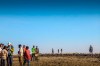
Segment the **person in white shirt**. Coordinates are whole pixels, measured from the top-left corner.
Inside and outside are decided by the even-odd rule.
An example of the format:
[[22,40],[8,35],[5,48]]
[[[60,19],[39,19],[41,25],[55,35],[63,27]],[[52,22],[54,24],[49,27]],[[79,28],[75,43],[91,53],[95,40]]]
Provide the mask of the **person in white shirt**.
[[1,66],[1,57],[2,45],[0,43],[0,66]]
[[2,45],[0,43],[0,54],[2,50]]
[[2,49],[0,46],[0,52],[1,54]]
[[21,44],[19,46],[18,56],[19,54],[19,60],[20,66],[23,66],[23,48]]

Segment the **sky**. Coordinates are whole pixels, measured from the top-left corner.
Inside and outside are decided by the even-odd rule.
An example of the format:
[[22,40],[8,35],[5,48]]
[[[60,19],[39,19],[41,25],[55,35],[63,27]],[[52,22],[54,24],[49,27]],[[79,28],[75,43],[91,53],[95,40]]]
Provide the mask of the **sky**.
[[88,53],[89,46],[92,45],[94,48],[94,53],[100,53],[100,1],[98,0],[8,0],[0,0],[0,43],[4,43],[6,46],[8,42],[10,42],[14,45],[15,51],[14,53],[17,53],[18,49],[18,44],[27,45],[31,48],[29,49],[31,49],[33,45],[38,46],[40,50],[40,53],[51,53],[51,50],[53,47],[56,53],[58,49],[63,49],[63,52],[66,53],[72,53],[76,52],[81,53]]

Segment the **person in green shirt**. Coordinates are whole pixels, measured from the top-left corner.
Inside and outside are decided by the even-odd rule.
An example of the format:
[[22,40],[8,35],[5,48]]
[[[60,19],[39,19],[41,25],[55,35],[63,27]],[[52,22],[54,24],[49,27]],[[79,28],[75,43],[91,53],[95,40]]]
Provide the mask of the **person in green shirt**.
[[32,50],[31,48],[32,53],[32,57],[31,60],[35,61],[35,49],[36,51],[35,46],[33,46]]

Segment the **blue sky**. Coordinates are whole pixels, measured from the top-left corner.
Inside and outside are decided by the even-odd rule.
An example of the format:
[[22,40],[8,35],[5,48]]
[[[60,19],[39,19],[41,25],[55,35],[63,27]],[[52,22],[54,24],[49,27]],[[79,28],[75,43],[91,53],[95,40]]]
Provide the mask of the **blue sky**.
[[18,44],[22,44],[29,45],[30,47],[30,48],[34,45],[35,45],[39,46],[41,54],[42,53],[50,53],[52,48],[54,48],[57,53],[57,49],[59,49],[63,48],[64,52],[74,52],[87,53],[90,44],[93,45],[94,49],[94,52],[100,52],[100,3],[99,5],[100,1],[98,0],[91,0],[93,1],[85,0],[57,0],[37,0],[39,1],[31,0],[24,0],[26,1],[20,0],[13,0],[8,1],[6,0],[4,1],[0,0],[0,42],[7,44],[8,42],[12,42],[16,50],[15,49],[15,53],[18,51],[17,46]]

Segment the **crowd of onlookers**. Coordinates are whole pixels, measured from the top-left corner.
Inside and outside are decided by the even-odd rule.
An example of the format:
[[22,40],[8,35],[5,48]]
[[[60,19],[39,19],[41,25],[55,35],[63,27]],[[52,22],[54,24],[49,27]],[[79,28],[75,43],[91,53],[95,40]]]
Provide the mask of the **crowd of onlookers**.
[[[19,44],[18,47],[19,49],[18,54],[19,62],[20,66],[25,66],[26,62],[28,65],[29,66],[30,66],[30,61],[38,61],[39,51],[39,50],[38,46],[34,47],[36,46],[33,46],[30,52],[29,47],[30,46],[27,46]],[[14,49],[13,45],[9,42],[7,46],[3,44],[0,44],[0,66],[14,66],[13,63],[13,57]],[[31,53],[32,53],[32,54],[31,55]]]

